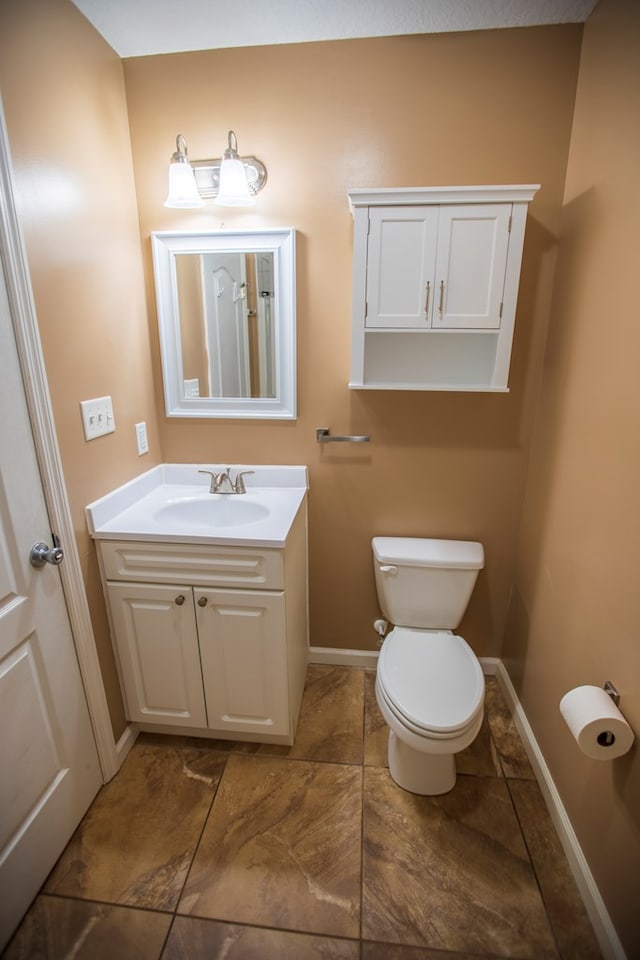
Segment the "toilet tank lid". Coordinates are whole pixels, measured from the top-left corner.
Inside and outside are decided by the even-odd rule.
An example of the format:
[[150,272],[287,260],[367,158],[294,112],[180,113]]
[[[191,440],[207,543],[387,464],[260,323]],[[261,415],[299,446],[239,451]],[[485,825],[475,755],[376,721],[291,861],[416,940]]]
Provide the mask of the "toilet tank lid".
[[481,569],[484,565],[484,552],[482,543],[469,541],[403,537],[375,537],[372,541],[374,556],[379,562],[397,565],[408,565],[470,569]]

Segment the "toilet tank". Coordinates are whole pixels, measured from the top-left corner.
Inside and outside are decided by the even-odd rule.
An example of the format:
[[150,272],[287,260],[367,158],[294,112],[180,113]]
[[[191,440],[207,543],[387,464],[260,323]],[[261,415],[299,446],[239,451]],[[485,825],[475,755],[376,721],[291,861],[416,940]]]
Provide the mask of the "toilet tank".
[[467,606],[480,569],[485,565],[483,545],[477,542],[414,538],[375,537],[372,541],[376,587],[381,608],[387,619],[395,625],[429,629],[455,629],[461,620]]

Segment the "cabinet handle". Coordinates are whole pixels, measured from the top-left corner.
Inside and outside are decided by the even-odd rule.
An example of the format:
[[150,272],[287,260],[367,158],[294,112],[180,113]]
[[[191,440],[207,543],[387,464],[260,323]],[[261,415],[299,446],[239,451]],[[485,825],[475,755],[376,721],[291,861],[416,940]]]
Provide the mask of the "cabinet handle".
[[426,295],[424,311],[428,316],[430,294],[430,281],[428,281],[426,285]]
[[439,311],[441,315],[443,311],[444,286],[445,286],[443,279],[440,284],[440,290]]
[[175,603],[180,606],[184,604],[185,600],[185,596],[183,595],[178,595],[175,599]]
[[197,604],[201,607],[202,607],[206,606],[207,602],[207,601],[206,597],[202,596],[198,599]]

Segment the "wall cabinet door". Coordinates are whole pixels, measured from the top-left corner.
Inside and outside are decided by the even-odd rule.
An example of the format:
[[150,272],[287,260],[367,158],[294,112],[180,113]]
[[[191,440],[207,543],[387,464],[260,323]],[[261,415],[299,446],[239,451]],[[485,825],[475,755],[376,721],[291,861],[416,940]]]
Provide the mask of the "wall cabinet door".
[[369,210],[366,311],[366,329],[418,329],[439,328],[462,329],[499,329],[509,238],[510,204],[456,205],[446,206],[380,207]]
[[405,207],[383,206],[369,210],[369,229],[367,267],[366,328],[426,328],[429,324],[432,307],[438,230],[438,208],[426,206]]
[[509,239],[509,226],[512,208],[510,204],[465,204],[441,207],[439,212],[437,258],[435,271],[436,287],[433,303],[432,328],[467,329],[496,329],[500,327],[501,313]]
[[284,593],[260,591],[228,591],[212,588],[196,588],[195,593],[197,617],[209,728],[255,734],[288,734],[290,728]]
[[167,585],[120,582],[108,582],[107,588],[129,720],[193,727],[206,727],[207,723],[192,590],[188,587]]

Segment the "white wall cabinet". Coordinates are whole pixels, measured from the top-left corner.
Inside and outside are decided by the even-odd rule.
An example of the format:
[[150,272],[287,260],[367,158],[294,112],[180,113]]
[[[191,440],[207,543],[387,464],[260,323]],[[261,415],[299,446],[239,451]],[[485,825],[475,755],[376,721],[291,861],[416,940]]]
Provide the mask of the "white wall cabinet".
[[528,186],[421,188],[402,190],[355,190],[348,192],[354,223],[351,387],[361,389],[466,390],[507,391],[507,386],[527,208],[538,187]]
[[294,523],[284,549],[106,540],[96,541],[128,718],[142,729],[288,744],[293,742],[302,697],[308,656],[306,512],[302,510]]

